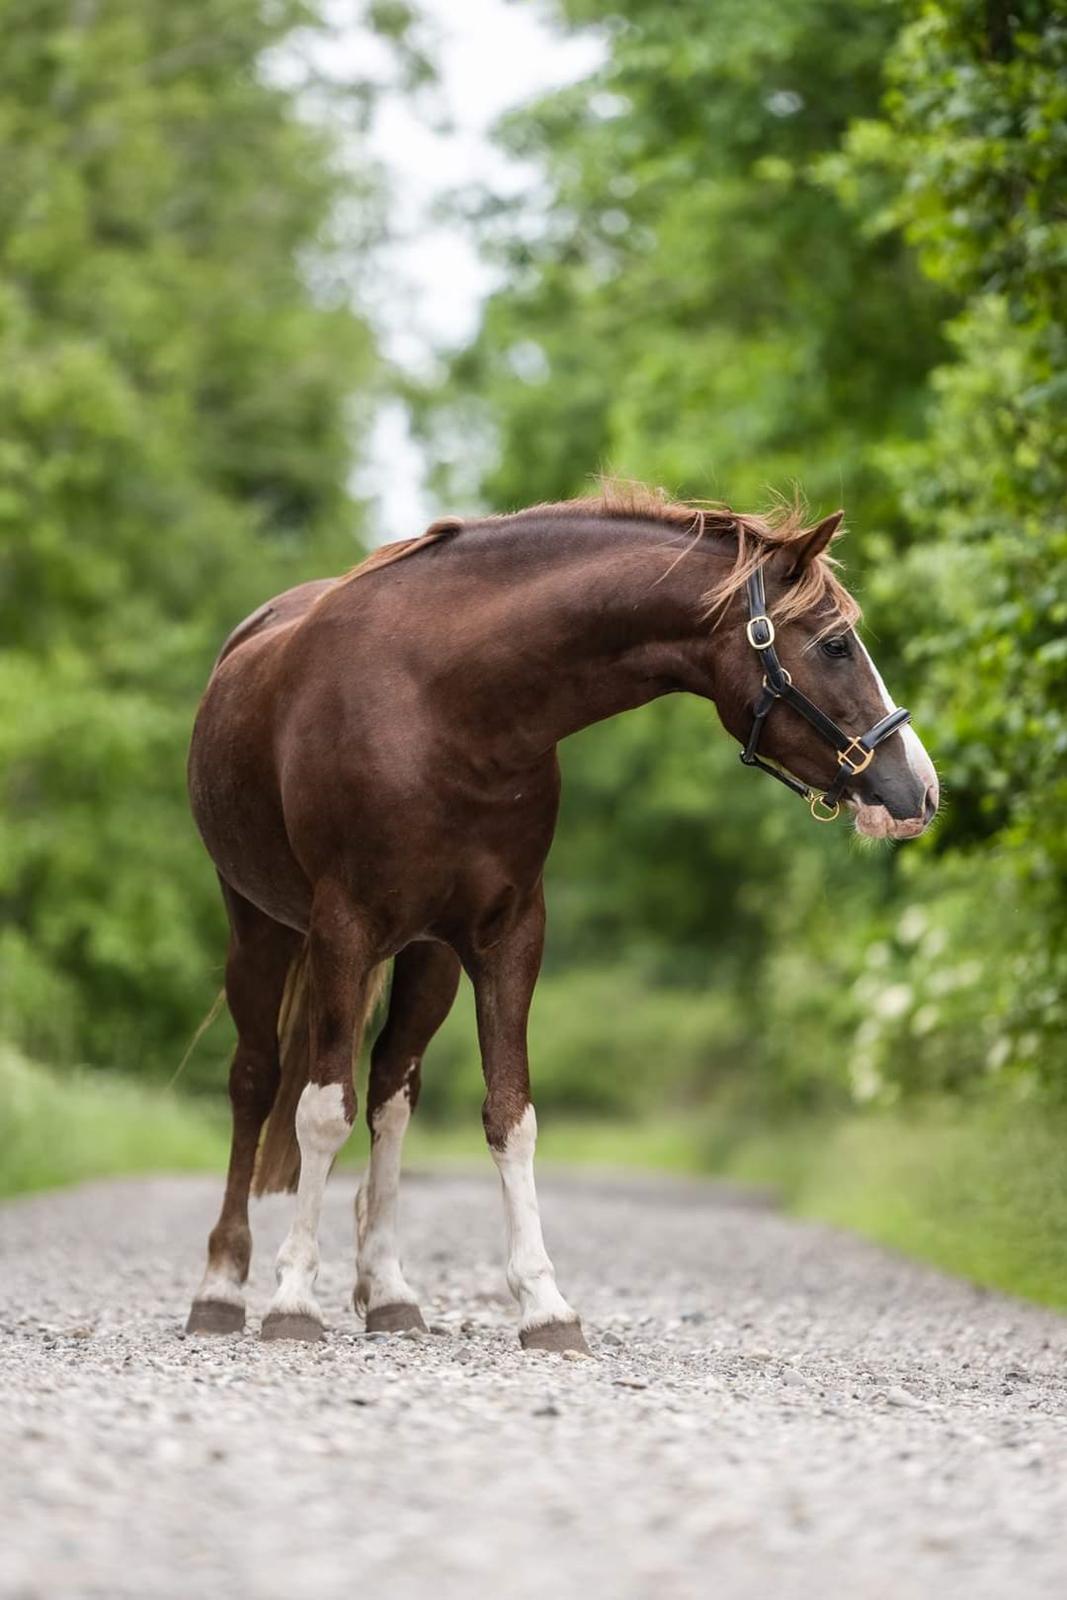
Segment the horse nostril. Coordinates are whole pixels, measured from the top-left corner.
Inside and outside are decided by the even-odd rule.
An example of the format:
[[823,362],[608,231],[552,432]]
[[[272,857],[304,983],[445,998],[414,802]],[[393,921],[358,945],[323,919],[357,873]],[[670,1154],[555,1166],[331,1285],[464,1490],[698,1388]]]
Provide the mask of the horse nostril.
[[871,803],[876,806],[885,807],[885,803],[880,793],[875,790],[871,790]]
[[933,788],[928,786],[924,795],[923,818],[924,825],[929,823],[936,814],[938,807],[938,798]]

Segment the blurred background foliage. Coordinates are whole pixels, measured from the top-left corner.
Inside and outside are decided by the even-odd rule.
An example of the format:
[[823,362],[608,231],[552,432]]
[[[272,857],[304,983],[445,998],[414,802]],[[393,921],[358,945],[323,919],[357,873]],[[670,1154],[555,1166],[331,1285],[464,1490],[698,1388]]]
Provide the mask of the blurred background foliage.
[[[549,872],[550,944],[532,1027],[539,1106],[601,1118],[684,1116],[723,1093],[759,1114],[891,1102],[923,1093],[1063,1096],[1067,977],[1067,469],[1065,332],[1067,25],[1055,0],[553,0],[560,26],[601,32],[606,57],[593,76],[507,116],[497,137],[539,176],[524,193],[457,192],[452,209],[499,275],[476,336],[417,391],[378,355],[359,287],[389,220],[378,174],[352,157],[376,90],[357,76],[316,86],[316,116],[274,58],[294,30],[325,26],[314,0],[0,0],[0,936],[0,1039],[41,1063],[168,1077],[219,982],[225,935],[215,882],[187,815],[182,767],[192,714],[218,644],[241,615],[292,581],[350,566],[373,529],[349,486],[379,398],[402,389],[414,411],[442,509],[504,508],[585,491],[599,467],[750,508],[798,482],[818,511],[848,507],[847,576],[865,604],[873,653],[941,767],[947,807],[932,837],[896,852],[864,849],[842,829],[815,829],[790,796],[745,774],[705,704],[672,699],[581,734],[564,748],[565,809]],[[466,1001],[432,1050],[423,1105],[440,1118],[473,1108],[482,1093]],[[410,42],[416,12],[392,3],[364,9],[413,86],[433,70]],[[188,1087],[221,1091],[229,1040],[220,1025],[189,1066]]]
[[217,887],[187,816],[183,761],[194,709],[219,643],[244,613],[299,577],[352,564],[361,517],[346,491],[359,415],[368,412],[377,378],[372,336],[351,308],[351,270],[378,228],[375,198],[337,170],[331,140],[298,114],[294,95],[261,70],[266,54],[313,13],[304,4],[250,0],[109,0],[72,6],[65,0],[0,0],[0,629],[0,1034],[38,1058],[140,1069],[173,1069],[225,953]]

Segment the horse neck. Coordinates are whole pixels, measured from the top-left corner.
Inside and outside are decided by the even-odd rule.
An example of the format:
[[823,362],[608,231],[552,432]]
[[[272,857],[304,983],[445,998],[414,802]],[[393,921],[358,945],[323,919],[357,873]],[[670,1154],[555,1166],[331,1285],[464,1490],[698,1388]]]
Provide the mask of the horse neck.
[[[703,540],[686,553],[687,535],[681,530],[604,521],[601,526],[584,522],[574,528],[525,528],[488,536],[481,552],[468,548],[466,570],[478,585],[478,603],[464,608],[462,656],[448,689],[452,706],[466,705],[468,723],[490,739],[502,764],[522,766],[581,728],[680,689],[714,700],[717,647],[709,624],[702,616],[701,596],[722,573],[725,554]],[[463,533],[456,537],[455,556],[463,560]]]

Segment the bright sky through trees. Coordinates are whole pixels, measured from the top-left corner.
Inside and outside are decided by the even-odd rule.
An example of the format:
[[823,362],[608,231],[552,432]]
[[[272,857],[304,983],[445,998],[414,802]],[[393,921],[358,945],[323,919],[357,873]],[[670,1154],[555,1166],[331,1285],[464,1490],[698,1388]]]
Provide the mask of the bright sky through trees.
[[[593,32],[567,36],[550,29],[539,6],[499,0],[426,0],[423,31],[439,80],[416,97],[396,89],[384,95],[373,116],[368,147],[387,174],[389,243],[383,249],[370,291],[374,316],[386,357],[422,378],[432,369],[436,350],[452,350],[473,336],[481,306],[500,276],[478,252],[471,234],[435,212],[458,189],[477,185],[516,195],[538,183],[537,169],[506,155],[489,135],[501,114],[543,93],[579,80],[599,65],[605,50]],[[356,477],[359,490],[374,497],[373,532],[382,540],[412,535],[440,509],[423,488],[424,456],[410,436],[404,406],[391,401],[381,408],[368,448],[369,461]],[[342,42],[342,53],[355,57],[369,49],[366,31],[352,28]]]

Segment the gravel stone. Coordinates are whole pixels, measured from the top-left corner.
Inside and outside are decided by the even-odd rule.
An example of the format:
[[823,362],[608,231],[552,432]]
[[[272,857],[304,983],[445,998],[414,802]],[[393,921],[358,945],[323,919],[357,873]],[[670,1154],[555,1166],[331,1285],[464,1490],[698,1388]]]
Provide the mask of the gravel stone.
[[213,1339],[181,1335],[221,1190],[221,1177],[117,1181],[23,1199],[0,1208],[0,1597],[4,1600],[216,1600],[387,1593],[391,1600],[586,1600],[590,1594],[632,1600],[812,1600],[846,1592],[860,1600],[1063,1599],[1067,1580],[1067,1319],[966,1285],[829,1229],[787,1219],[722,1187],[657,1179],[542,1178],[544,1227],[563,1287],[599,1354],[595,1362],[522,1352],[501,1266],[503,1223],[494,1175],[411,1176],[402,1197],[406,1270],[436,1338],[366,1337],[352,1309],[352,1180],[343,1175],[327,1190],[319,1294],[329,1328],[322,1345],[261,1344],[257,1336],[293,1200],[274,1196],[253,1210],[256,1250],[245,1333]]

